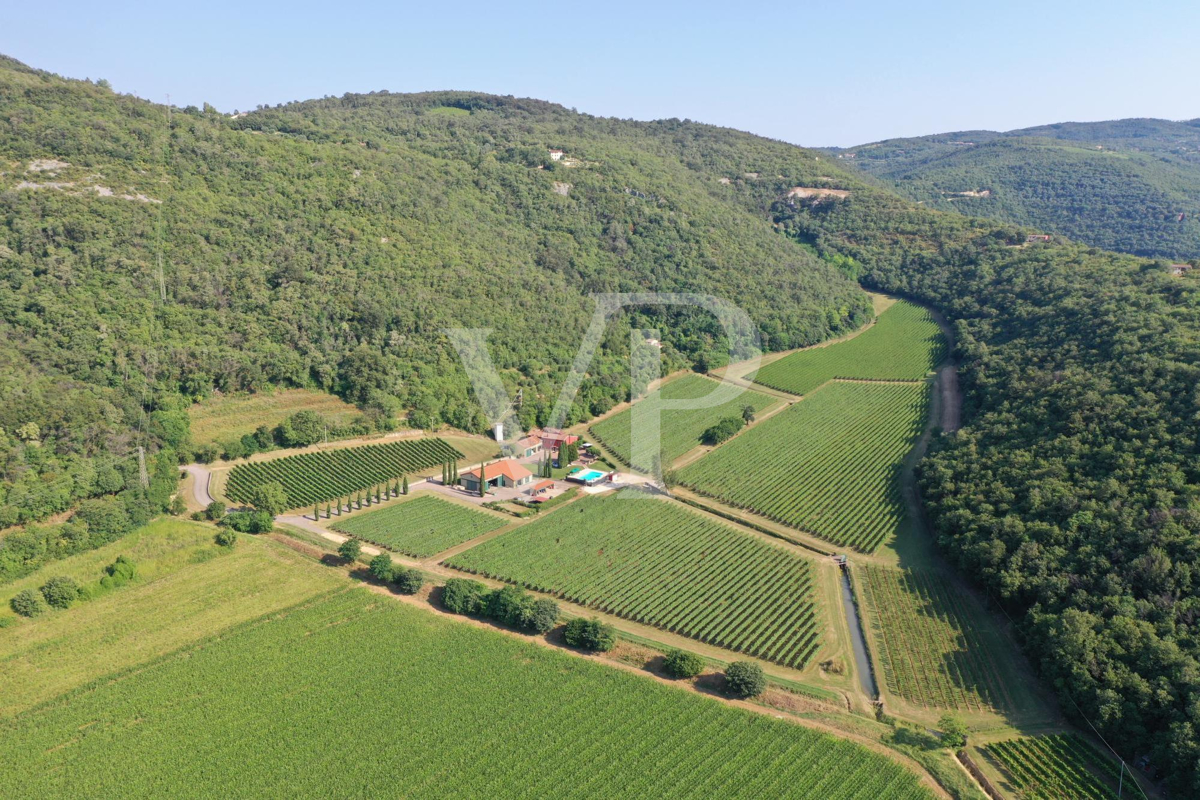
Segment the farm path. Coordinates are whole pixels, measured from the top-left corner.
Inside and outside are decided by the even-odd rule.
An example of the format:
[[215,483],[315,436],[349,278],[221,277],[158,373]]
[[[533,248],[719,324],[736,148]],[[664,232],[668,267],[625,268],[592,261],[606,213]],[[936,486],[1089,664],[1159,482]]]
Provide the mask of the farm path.
[[189,464],[182,468],[192,477],[192,499],[202,508],[207,507],[213,500],[210,491],[211,470],[206,466],[199,464]]

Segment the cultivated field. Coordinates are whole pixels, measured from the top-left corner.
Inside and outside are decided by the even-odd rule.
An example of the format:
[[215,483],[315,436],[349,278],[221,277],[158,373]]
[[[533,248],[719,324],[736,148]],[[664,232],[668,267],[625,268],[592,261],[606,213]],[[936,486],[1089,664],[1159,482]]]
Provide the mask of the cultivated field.
[[945,342],[935,321],[925,308],[899,300],[881,314],[874,325],[855,338],[827,346],[802,350],[763,366],[755,379],[760,384],[794,394],[806,394],[834,378],[890,380],[920,380],[937,366],[945,355]]
[[426,494],[383,508],[337,521],[331,528],[369,542],[417,558],[429,557],[506,525],[511,521],[492,514],[466,507],[431,495]]
[[254,432],[261,424],[273,428],[294,413],[301,411],[314,411],[325,417],[331,425],[348,425],[361,413],[355,407],[330,394],[308,389],[289,389],[269,393],[224,395],[207,399],[190,407],[189,414],[193,441],[199,444],[232,440]]
[[905,515],[900,486],[900,466],[923,428],[928,408],[928,387],[924,384],[834,382],[720,447],[677,473],[681,483],[689,488],[835,543],[870,553],[897,532]]
[[867,605],[882,674],[889,691],[914,703],[928,707],[980,711],[1011,707],[1005,691],[1003,670],[1010,665],[1002,652],[985,640],[985,631],[991,631],[991,624],[981,619],[978,610],[967,606],[973,601],[958,594],[937,572],[905,570],[869,565],[854,565],[862,598]]
[[[1022,797],[1034,800],[1044,798],[1048,800],[1117,800],[1115,788],[1119,775],[1119,766],[1110,759],[1104,757],[1079,738],[1071,735],[1049,735],[1036,737],[1020,738],[989,744],[985,750],[1002,768]],[[1096,777],[1096,772],[1112,780],[1112,788]],[[1133,779],[1127,777],[1126,784],[1130,797],[1136,790],[1131,786]]]
[[450,461],[461,459],[464,455],[441,438],[419,438],[358,447],[333,449],[302,453],[277,459],[241,464],[231,469],[225,489],[226,497],[235,502],[250,502],[257,487],[267,482],[279,482],[284,488],[293,507],[297,508],[328,501]]
[[928,798],[913,772],[856,744],[668,687],[647,679],[423,611],[356,588],[263,619],[136,671],[99,683],[1,725],[0,758],[5,765],[5,792],[16,797],[197,795],[235,797],[275,795],[284,785],[295,796],[516,797],[719,797]]
[[483,543],[448,560],[451,566],[515,582],[620,616],[692,637],[702,641],[800,669],[818,649],[814,578],[808,560],[673,503],[629,493],[587,497],[530,524]]
[[189,645],[236,624],[285,608],[343,583],[336,574],[257,537],[242,537],[233,551],[215,546],[211,526],[163,518],[105,547],[51,564],[34,574],[0,588],[1,615],[7,615],[9,598],[25,588],[35,588],[53,576],[66,575],[88,584],[98,581],[104,567],[123,554],[137,562],[135,582],[98,598],[0,628],[0,718],[16,714],[111,673],[122,671]]
[[[747,391],[734,400],[712,408],[682,411],[664,411],[660,416],[661,462],[666,467],[677,458],[701,444],[701,434],[724,417],[741,416],[743,407],[750,404],[759,413],[775,405],[778,400],[757,392]],[[627,465],[631,463],[632,453],[630,442],[633,410],[627,409],[592,426],[590,432]],[[642,399],[638,404],[659,404],[663,400],[695,399],[711,393],[719,384],[711,379],[698,375],[688,375],[667,383],[659,390]],[[637,464],[637,468],[650,469],[650,464]]]

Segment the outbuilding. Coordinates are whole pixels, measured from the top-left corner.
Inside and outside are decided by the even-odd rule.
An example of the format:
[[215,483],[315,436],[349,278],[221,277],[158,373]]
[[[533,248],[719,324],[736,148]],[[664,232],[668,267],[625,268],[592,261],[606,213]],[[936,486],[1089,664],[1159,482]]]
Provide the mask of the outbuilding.
[[470,493],[479,493],[480,475],[481,469],[488,488],[517,488],[525,486],[531,482],[533,477],[531,472],[514,459],[509,458],[483,465],[479,468],[467,472],[460,475],[460,479],[464,488]]

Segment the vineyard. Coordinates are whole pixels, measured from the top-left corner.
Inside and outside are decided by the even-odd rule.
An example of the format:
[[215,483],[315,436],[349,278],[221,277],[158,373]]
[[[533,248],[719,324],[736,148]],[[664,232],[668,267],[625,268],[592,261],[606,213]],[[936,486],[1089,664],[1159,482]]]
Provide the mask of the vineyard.
[[283,486],[292,507],[301,507],[328,501],[450,461],[462,458],[463,454],[440,438],[421,438],[381,444],[304,453],[271,460],[238,465],[231,470],[224,494],[233,502],[251,503],[255,489],[264,483],[277,482]]
[[[1001,765],[1022,797],[1032,800],[1117,800],[1115,788],[1118,781],[1120,767],[1110,759],[1103,756],[1076,736],[1060,734],[1016,739],[989,744],[985,751]],[[1112,788],[1097,777],[1097,772],[1112,781]]]
[[986,627],[978,618],[978,610],[967,607],[968,600],[950,586],[936,572],[903,570],[869,565],[855,565],[860,591],[870,612],[872,632],[878,645],[879,662],[888,690],[901,697],[924,706],[972,711],[986,711],[1013,705],[1007,701],[1001,668],[1007,664],[998,663],[998,648],[990,647],[981,633]]
[[818,649],[814,578],[808,560],[672,503],[627,492],[616,495],[587,497],[533,523],[497,537],[448,560],[450,566],[529,586],[603,611],[799,669]]
[[920,380],[938,365],[945,355],[945,342],[935,321],[925,308],[899,300],[879,316],[875,324],[856,337],[843,342],[799,351],[762,367],[755,380],[762,385],[795,394],[806,394],[832,379]]
[[727,706],[643,678],[381,598],[354,588],[276,613],[112,679],[97,682],[5,723],[0,758],[5,765],[5,794],[12,797],[167,796],[249,797],[279,795],[281,786],[297,797],[716,797],[927,798],[915,774],[883,755],[819,731]]
[[[718,406],[703,409],[663,411],[660,418],[661,463],[665,466],[701,443],[701,433],[723,418],[733,416],[741,417],[743,408],[749,404],[757,414],[779,401],[758,392],[747,391],[733,400]],[[630,464],[633,457],[631,442],[632,410],[627,409],[592,426],[591,433],[626,464]],[[639,401],[639,407],[654,406],[664,400],[695,399],[709,394],[719,385],[716,381],[697,375],[688,375],[665,384],[662,388]],[[650,469],[650,464],[637,464],[637,468]]]
[[479,511],[427,494],[423,494],[413,499],[340,521],[331,528],[369,542],[417,558],[426,558],[506,525],[508,521],[498,516]]
[[928,389],[925,384],[834,382],[720,447],[677,473],[680,483],[694,490],[836,543],[870,553],[898,531],[905,515],[900,486],[900,466],[923,428],[927,412]]

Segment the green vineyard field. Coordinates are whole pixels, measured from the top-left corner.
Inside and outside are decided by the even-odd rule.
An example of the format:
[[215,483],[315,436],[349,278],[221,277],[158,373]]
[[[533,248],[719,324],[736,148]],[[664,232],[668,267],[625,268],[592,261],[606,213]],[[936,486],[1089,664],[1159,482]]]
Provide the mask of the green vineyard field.
[[600,610],[672,631],[709,643],[798,668],[807,663],[818,647],[814,577],[808,560],[673,503],[627,492],[616,495],[583,498],[537,521],[483,543],[448,560],[450,566],[526,585]]
[[925,308],[899,300],[879,316],[875,324],[856,337],[840,343],[803,350],[763,366],[755,379],[759,384],[795,394],[806,394],[832,379],[920,380],[938,365],[945,355],[945,342],[935,321]]
[[978,612],[936,572],[904,570],[870,565],[854,565],[854,572],[861,577],[859,588],[870,613],[872,633],[878,646],[880,666],[887,688],[896,695],[925,706],[970,711],[986,711],[1013,706],[1006,698],[1002,669],[1008,665],[996,648],[984,639],[985,626],[978,618]]
[[[758,392],[746,391],[734,400],[711,408],[692,410],[663,411],[660,418],[661,463],[666,466],[701,443],[701,434],[724,417],[741,416],[743,406],[750,405],[759,413],[780,401]],[[591,433],[626,464],[631,464],[633,455],[631,445],[632,410],[627,409],[592,426]],[[694,399],[707,395],[719,385],[716,381],[697,375],[687,375],[668,383],[639,402],[654,405],[663,399],[670,400]],[[650,464],[637,464],[639,469],[650,469]]]
[[333,525],[333,529],[391,550],[417,558],[426,558],[504,526],[511,521],[492,514],[476,510],[427,494],[423,494],[410,500],[348,518]]
[[[768,797],[914,800],[931,797],[916,775],[885,756],[825,733],[723,704],[608,667],[381,598],[365,589],[350,589],[265,617],[131,671],[111,676],[3,723],[0,758],[5,765],[5,795],[12,797],[260,797],[562,797]],[[352,744],[353,750],[330,749],[338,742]]]
[[925,384],[835,382],[766,420],[679,471],[679,482],[698,492],[815,535],[833,543],[871,553],[897,532],[906,515],[900,489],[900,466],[926,423],[929,391]]
[[[1075,736],[1059,734],[1015,739],[988,744],[986,752],[1001,765],[1022,797],[1033,800],[1117,800],[1116,786],[1120,767],[1110,759],[1104,757],[1091,746]],[[1128,796],[1138,796],[1132,786],[1133,778],[1126,776]],[[1113,781],[1111,788],[1096,776],[1096,771]]]
[[453,460],[461,459],[464,455],[440,438],[422,438],[381,444],[304,453],[271,460],[238,465],[230,471],[225,493],[230,500],[241,503],[250,502],[257,487],[265,483],[279,482],[286,492],[292,507],[302,507],[331,500]]

